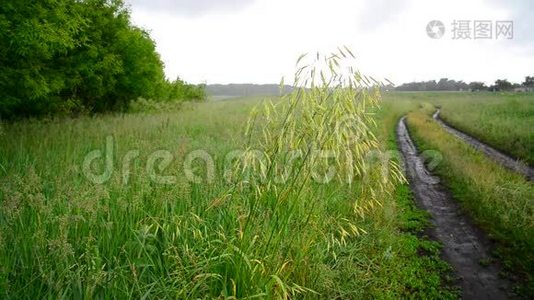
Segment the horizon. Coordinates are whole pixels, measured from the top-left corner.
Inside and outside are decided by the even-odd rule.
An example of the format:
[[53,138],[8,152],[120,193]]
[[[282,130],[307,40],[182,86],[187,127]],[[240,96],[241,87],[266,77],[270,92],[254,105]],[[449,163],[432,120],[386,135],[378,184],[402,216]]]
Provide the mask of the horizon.
[[[405,84],[418,83],[433,81],[438,82],[442,79],[452,80],[458,82],[463,82],[467,84],[474,82],[481,82],[488,86],[495,84],[495,81],[487,83],[479,80],[470,81],[466,81],[461,79],[457,79],[444,77],[441,77],[437,79],[432,79],[417,81],[403,82],[399,84],[395,84],[394,87],[398,87]],[[280,85],[279,83],[271,82],[262,83],[248,82],[239,82],[219,83],[216,82],[212,83],[201,83],[199,84],[214,85],[276,85]],[[511,81],[506,78],[498,78],[495,80],[508,80],[510,83],[522,85],[525,79],[529,75],[525,75],[522,80],[516,81]],[[294,87],[294,85],[289,83],[285,83],[284,85]],[[388,84],[383,86],[389,86]]]
[[[346,44],[355,54],[361,72],[382,81],[389,80],[397,86],[404,83],[437,80],[444,78],[467,82],[480,81],[490,86],[499,78],[519,83],[530,74],[534,60],[529,54],[534,48],[534,40],[529,32],[534,22],[534,3],[523,1],[502,2],[494,0],[478,0],[465,3],[459,0],[426,2],[421,0],[385,1],[353,1],[337,0],[326,4],[319,1],[293,1],[289,3],[263,0],[181,1],[159,0],[155,1],[127,0],[134,24],[148,31],[154,40],[165,66],[167,78],[179,77],[190,83],[224,84],[237,83],[270,84],[279,82],[282,77],[291,78],[296,59],[301,53],[328,52]],[[439,27],[432,20],[439,20],[445,28],[440,34]],[[486,26],[488,36],[481,36],[481,25]],[[469,27],[468,31],[461,32],[462,27]]]

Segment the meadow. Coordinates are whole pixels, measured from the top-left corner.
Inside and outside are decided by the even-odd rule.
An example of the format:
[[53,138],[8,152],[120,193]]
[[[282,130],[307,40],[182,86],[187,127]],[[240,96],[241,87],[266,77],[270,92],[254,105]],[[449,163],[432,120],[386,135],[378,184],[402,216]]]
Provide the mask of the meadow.
[[[534,189],[530,181],[502,167],[443,130],[430,115],[441,106],[443,120],[526,163],[534,164],[534,97],[532,93],[381,93],[387,86],[358,71],[359,59],[382,61],[378,52],[357,59],[348,47],[337,47],[333,53],[302,54],[297,60],[294,76],[279,83],[280,97],[229,98],[237,95],[276,94],[276,84],[190,84],[177,77],[170,80],[168,70],[197,82],[218,79],[263,81],[286,69],[284,57],[301,49],[322,48],[338,38],[346,39],[342,15],[332,14],[324,3],[309,11],[307,4],[283,8],[279,28],[292,28],[293,23],[306,24],[307,32],[277,36],[264,14],[273,8],[263,2],[239,11],[232,3],[147,3],[119,0],[62,0],[36,1],[2,0],[0,7],[0,273],[0,299],[440,299],[456,299],[471,295],[507,295],[534,299]],[[403,84],[395,89],[485,90],[484,83],[443,80]],[[265,41],[276,39],[285,47],[283,54],[239,36],[241,22]],[[509,91],[534,86],[529,75],[520,86],[501,79],[486,90]],[[228,51],[212,51],[209,35],[220,35],[227,44]],[[359,3],[349,13],[371,9],[370,20],[379,20],[381,8]],[[426,172],[430,168],[436,183],[416,181],[413,170]],[[166,25],[190,23],[177,29],[179,39]],[[242,74],[258,61],[258,74]],[[216,22],[216,31],[194,25]],[[321,28],[307,25],[321,17]],[[435,154],[424,168],[425,153]],[[413,46],[397,53],[414,54]],[[360,25],[359,34],[371,30]],[[486,247],[486,234],[493,244]]]
[[429,92],[413,93],[407,92],[405,93],[393,93],[384,97],[399,100],[412,100],[420,102],[427,102],[442,107],[441,117],[456,128],[475,137],[497,149],[514,157],[522,160],[529,164],[534,166],[534,117],[534,93],[495,93]]
[[450,135],[431,119],[430,115],[416,110],[408,115],[408,124],[412,130],[412,134],[420,150],[437,150],[441,152],[443,159],[433,171],[441,178],[452,193],[453,197],[471,217],[479,227],[483,229],[496,244],[496,255],[494,259],[499,259],[515,282],[522,282],[522,286],[517,287],[522,294],[532,294],[532,289],[534,260],[531,253],[534,248],[534,205],[533,201],[534,189],[532,183],[526,181],[522,176],[505,169],[470,146]]
[[[252,144],[261,145],[275,139],[245,134],[251,110],[264,107],[265,98],[185,103],[177,110],[105,115],[72,119],[28,120],[2,124],[0,138],[0,293],[3,298],[114,297],[187,298],[396,298],[400,297],[457,298],[458,294],[451,277],[451,269],[439,256],[440,243],[430,240],[423,234],[429,223],[427,214],[416,207],[407,184],[403,179],[393,180],[389,186],[369,200],[366,187],[375,185],[361,178],[349,185],[336,179],[326,184],[305,181],[297,194],[292,186],[276,185],[290,192],[284,193],[262,184],[237,187],[228,180],[228,154]],[[500,254],[509,268],[517,267],[519,280],[529,280],[532,263],[532,185],[489,161],[468,147],[450,137],[428,117],[436,103],[442,104],[447,121],[473,103],[489,97],[488,106],[499,106],[498,96],[461,94],[384,94],[384,103],[370,111],[377,126],[369,127],[378,142],[373,147],[380,150],[396,150],[394,127],[401,116],[410,111],[408,121],[419,147],[441,150],[445,158],[436,170],[472,217],[501,244]],[[518,126],[510,128],[506,138],[523,140],[524,130]],[[258,117],[256,129],[270,128],[269,119]],[[522,104],[532,108],[533,101],[520,99],[516,109],[524,111]],[[89,153],[99,153],[92,165],[84,164]],[[105,177],[102,184],[88,178],[87,173]]]

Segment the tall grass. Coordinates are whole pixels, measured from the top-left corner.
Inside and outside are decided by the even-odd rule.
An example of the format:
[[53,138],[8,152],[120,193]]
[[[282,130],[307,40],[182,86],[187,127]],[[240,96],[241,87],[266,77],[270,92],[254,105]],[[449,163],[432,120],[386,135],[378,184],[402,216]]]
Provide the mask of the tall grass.
[[459,99],[455,101],[440,101],[443,105],[442,117],[456,127],[507,153],[525,161],[531,165],[534,165],[534,122],[534,93],[528,93],[526,94],[516,94],[490,95],[476,99],[471,100],[467,99]]
[[530,164],[534,165],[534,118],[534,93],[454,93],[422,92],[420,93],[392,93],[384,95],[387,100],[398,101],[409,100],[419,102],[426,102],[442,106],[441,117],[456,128],[465,132],[489,144],[498,149]]
[[[260,114],[253,112],[246,128],[246,136],[249,143],[242,160],[237,163],[235,172],[242,178],[226,197],[230,201],[245,202],[247,207],[241,217],[243,224],[239,229],[238,242],[247,247],[254,246],[255,250],[250,258],[259,261],[266,271],[266,281],[274,279],[280,290],[278,296],[285,298],[304,292],[313,293],[319,292],[308,288],[319,278],[307,276],[320,272],[317,265],[310,264],[310,257],[315,261],[334,260],[350,240],[365,232],[356,222],[393,194],[395,184],[403,179],[392,160],[380,161],[380,165],[366,163],[367,156],[372,150],[379,151],[378,141],[371,131],[374,121],[372,114],[380,101],[378,89],[349,66],[345,69],[340,66],[353,55],[347,50],[340,50],[326,57],[318,55],[308,64],[298,65],[294,85],[298,88],[276,103],[266,102]],[[334,162],[336,173],[329,178],[323,173],[330,163]],[[272,261],[270,257],[264,257],[268,253],[275,253],[285,259]],[[250,282],[235,282],[239,290],[245,289]],[[336,178],[336,192],[329,186],[322,186]],[[287,236],[291,228],[299,228],[299,235]],[[259,176],[252,177],[246,173],[251,169]],[[260,119],[259,128],[255,128],[256,119]],[[217,207],[223,201],[217,200]],[[248,279],[253,274],[245,274]]]
[[[407,187],[395,181],[362,181],[367,173],[373,180],[379,174],[358,150],[387,149],[391,143],[396,114],[377,108],[378,95],[354,85],[326,85],[320,80],[314,88],[298,91],[258,114],[249,136],[241,134],[254,103],[244,100],[186,104],[179,111],[42,121],[27,121],[1,125],[0,146],[0,297],[5,298],[215,298],[219,297],[252,298],[355,298],[370,297],[395,298],[404,296],[437,297],[453,296],[443,285],[441,273],[448,268],[438,260],[438,246],[415,236],[426,222],[423,214],[413,208]],[[235,181],[226,180],[225,156],[235,150],[262,149],[270,159],[290,149],[306,151],[323,148],[316,145],[328,146],[327,150],[348,150],[354,157],[351,164],[344,163],[339,170],[354,169],[354,179],[349,183],[344,176],[322,185],[305,175],[324,170],[325,164],[312,156],[295,161],[293,175],[285,182],[274,181],[274,173],[266,172],[266,177],[248,181],[239,171],[255,166],[254,160],[234,168]],[[113,139],[113,174],[104,184],[95,184],[84,176],[83,163],[87,154],[95,150],[106,151],[108,135]],[[168,149],[173,159],[169,166],[157,170],[159,176],[175,176],[174,184],[159,184],[151,180],[146,165],[152,153]],[[183,169],[188,156],[194,150],[206,150],[213,158],[216,176],[210,180],[205,172],[210,167],[201,160],[193,162],[191,171],[202,179],[198,182],[189,181]],[[345,114],[359,116],[359,126],[333,130],[337,116]],[[136,149],[140,155],[132,161],[128,181],[124,182],[124,157]],[[373,126],[373,112],[377,112],[387,129]],[[96,173],[106,166],[102,160],[91,167]],[[353,130],[361,130],[356,140],[349,134]],[[366,80],[353,72],[350,80]]]
[[483,229],[487,232],[492,239],[497,241],[499,254],[508,271],[521,283],[521,291],[527,295],[533,295],[532,284],[533,280],[534,260],[532,253],[534,249],[534,187],[519,175],[505,169],[470,146],[447,132],[431,119],[429,110],[425,112],[417,111],[408,114],[408,124],[415,140],[421,150],[431,149],[440,151],[443,155],[443,160],[437,167],[436,171],[453,193],[454,198],[460,202],[462,206]]

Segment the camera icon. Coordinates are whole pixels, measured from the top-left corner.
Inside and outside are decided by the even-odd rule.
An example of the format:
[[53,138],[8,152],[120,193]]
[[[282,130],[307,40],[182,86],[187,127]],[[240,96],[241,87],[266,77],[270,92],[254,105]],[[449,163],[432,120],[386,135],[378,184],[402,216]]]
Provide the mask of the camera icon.
[[426,29],[427,34],[430,38],[435,39],[439,39],[444,35],[445,31],[445,28],[444,23],[438,20],[432,20],[427,24]]

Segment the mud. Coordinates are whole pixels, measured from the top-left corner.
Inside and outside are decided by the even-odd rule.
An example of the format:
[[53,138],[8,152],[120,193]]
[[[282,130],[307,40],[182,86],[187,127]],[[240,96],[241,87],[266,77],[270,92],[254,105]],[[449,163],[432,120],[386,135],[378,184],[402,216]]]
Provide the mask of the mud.
[[442,257],[452,265],[458,280],[458,284],[462,290],[462,299],[506,299],[510,297],[509,293],[511,285],[507,280],[498,276],[501,271],[499,264],[495,263],[490,254],[491,244],[482,232],[471,223],[467,216],[463,214],[459,206],[439,182],[438,178],[432,176],[425,167],[424,163],[410,137],[405,121],[405,116],[399,122],[397,128],[397,141],[404,158],[403,166],[418,205],[431,214],[432,227],[429,231],[430,236],[442,242]]
[[466,134],[446,123],[440,118],[440,108],[434,113],[433,117],[440,125],[450,133],[459,138],[463,140],[475,148],[481,151],[501,165],[524,176],[530,181],[534,181],[534,168],[533,168],[522,162],[499,151],[469,135]]

